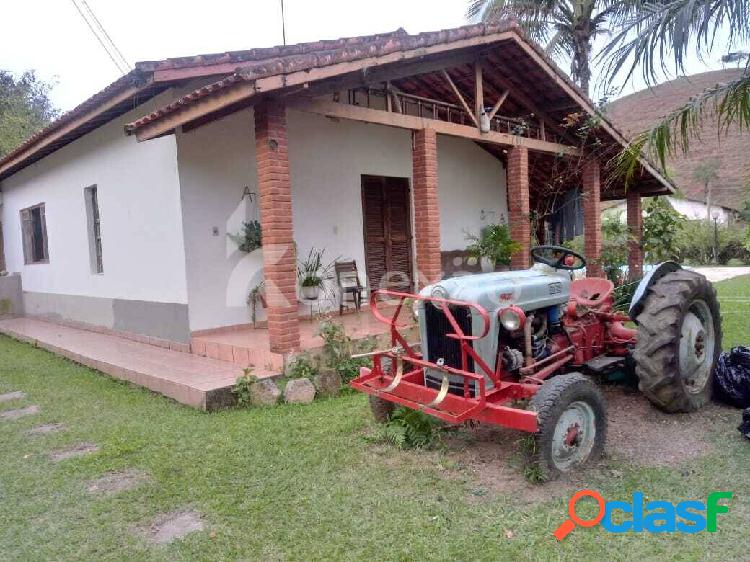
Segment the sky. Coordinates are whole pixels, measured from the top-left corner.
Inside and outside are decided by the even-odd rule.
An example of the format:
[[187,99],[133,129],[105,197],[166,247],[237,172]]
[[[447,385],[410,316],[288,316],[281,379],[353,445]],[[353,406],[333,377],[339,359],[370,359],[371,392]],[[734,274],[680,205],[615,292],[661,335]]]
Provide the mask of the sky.
[[[282,43],[280,0],[210,0],[198,2],[194,0],[86,0],[124,56],[130,62],[278,45]],[[0,68],[17,73],[34,68],[42,79],[57,83],[50,94],[54,104],[63,111],[69,110],[119,77],[119,72],[86,25],[71,0],[4,0],[0,40]],[[287,44],[392,31],[401,27],[412,33],[465,25],[466,0],[379,0],[375,2],[358,2],[354,0],[285,0],[285,12]],[[687,63],[687,74],[723,68],[718,48],[716,55],[703,62],[693,58]],[[626,85],[623,95],[645,87],[641,81]],[[560,64],[567,71],[567,63]]]

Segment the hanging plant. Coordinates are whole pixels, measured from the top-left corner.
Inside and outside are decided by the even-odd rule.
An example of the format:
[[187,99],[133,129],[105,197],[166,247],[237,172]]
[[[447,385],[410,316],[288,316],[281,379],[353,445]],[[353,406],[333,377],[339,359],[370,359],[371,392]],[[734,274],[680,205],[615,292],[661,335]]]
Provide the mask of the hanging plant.
[[262,234],[260,222],[255,220],[252,221],[245,221],[242,225],[242,232],[236,234],[230,233],[226,235],[237,244],[239,250],[246,253],[249,253],[257,249],[262,247]]

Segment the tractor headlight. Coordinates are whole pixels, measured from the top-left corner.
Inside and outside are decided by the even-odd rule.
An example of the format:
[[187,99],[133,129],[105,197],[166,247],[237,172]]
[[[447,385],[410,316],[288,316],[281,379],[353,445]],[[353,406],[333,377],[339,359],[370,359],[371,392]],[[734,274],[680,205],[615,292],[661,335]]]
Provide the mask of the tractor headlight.
[[436,299],[440,299],[447,300],[449,297],[447,290],[443,286],[437,285],[431,290],[431,297]]
[[499,311],[498,316],[500,322],[505,329],[509,331],[516,331],[522,329],[526,321],[525,313],[519,308],[515,306],[510,306]]

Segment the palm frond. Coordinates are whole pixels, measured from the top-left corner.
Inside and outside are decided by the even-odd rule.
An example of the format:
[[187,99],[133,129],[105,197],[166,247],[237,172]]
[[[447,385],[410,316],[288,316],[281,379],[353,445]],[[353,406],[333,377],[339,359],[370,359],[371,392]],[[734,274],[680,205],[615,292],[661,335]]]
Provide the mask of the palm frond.
[[750,13],[750,0],[657,0],[634,5],[628,0],[622,6],[609,8],[609,22],[618,32],[597,57],[602,62],[609,81],[624,71],[626,83],[639,66],[646,83],[652,83],[668,73],[671,66],[678,72],[683,71],[687,55],[694,49],[700,57],[706,55],[714,45],[717,31],[727,28],[729,35],[725,48],[750,38],[750,28],[748,24]]

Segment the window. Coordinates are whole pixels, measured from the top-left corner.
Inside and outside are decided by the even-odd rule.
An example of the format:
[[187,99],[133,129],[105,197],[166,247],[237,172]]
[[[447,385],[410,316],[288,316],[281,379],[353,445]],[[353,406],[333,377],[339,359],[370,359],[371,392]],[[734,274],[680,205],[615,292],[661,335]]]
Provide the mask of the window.
[[45,212],[45,204],[41,203],[32,207],[27,208],[20,211],[22,228],[22,234],[24,258],[26,264],[49,263],[47,236]]
[[84,188],[84,193],[87,216],[90,261],[92,273],[100,274],[103,273],[102,245],[100,219],[97,189],[97,185]]

